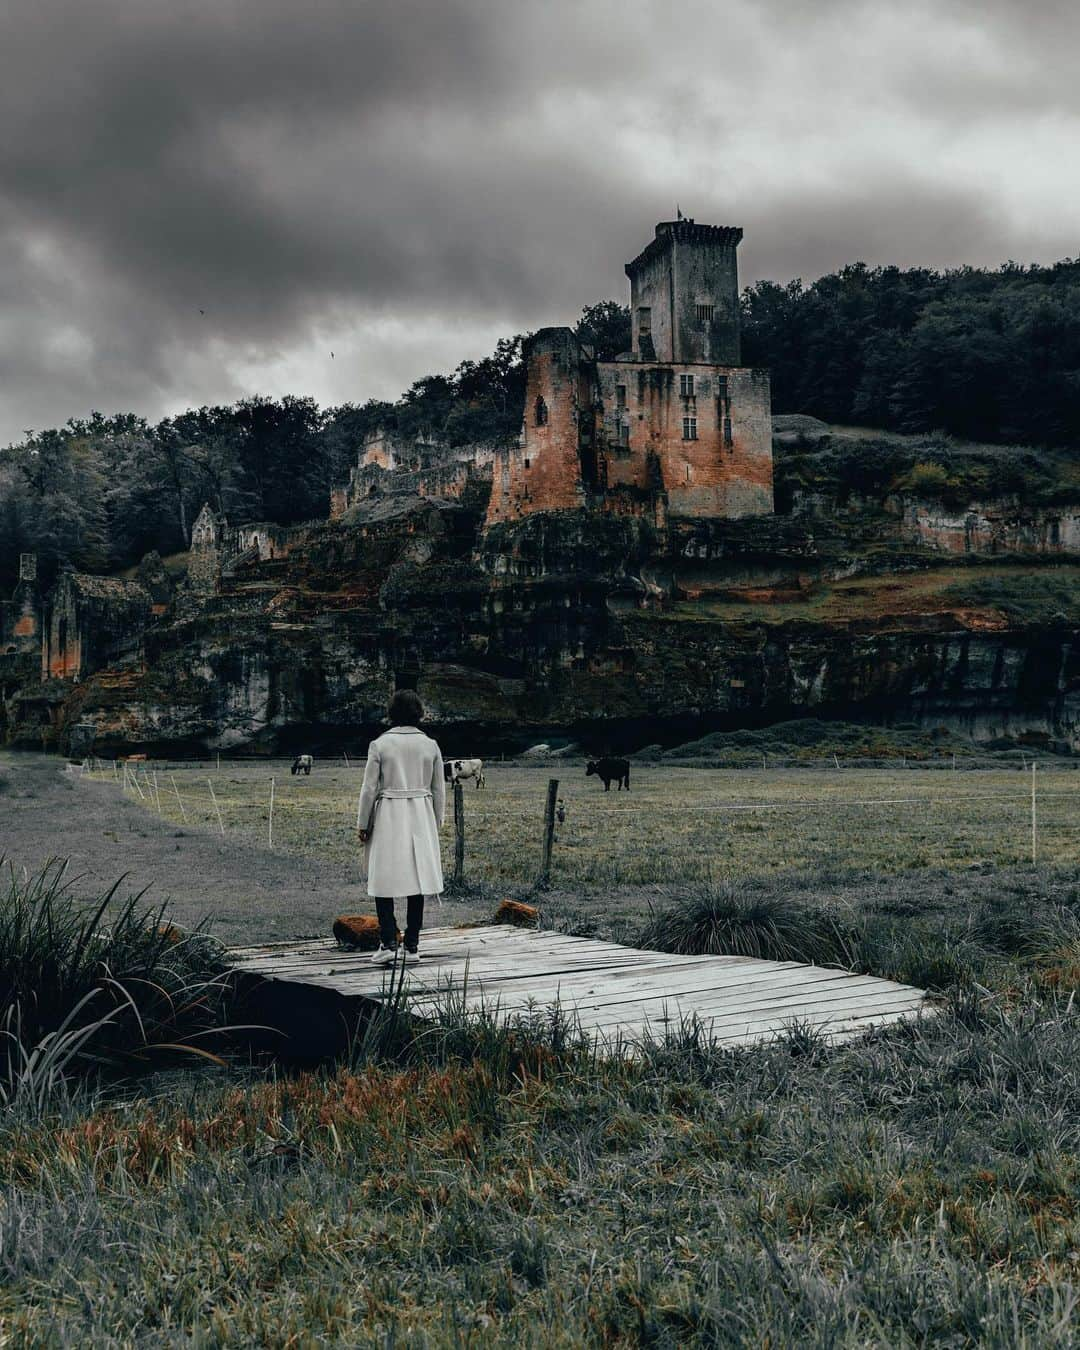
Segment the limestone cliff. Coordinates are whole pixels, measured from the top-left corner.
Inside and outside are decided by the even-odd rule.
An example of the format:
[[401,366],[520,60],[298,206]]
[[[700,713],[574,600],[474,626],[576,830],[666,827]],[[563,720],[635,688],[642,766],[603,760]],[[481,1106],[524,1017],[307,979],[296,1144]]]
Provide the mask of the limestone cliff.
[[[962,729],[980,738],[1032,732],[1063,748],[1080,749],[1080,614],[1025,618],[1007,603],[978,603],[978,585],[1003,584],[998,568],[941,576],[897,541],[883,558],[837,527],[816,536],[797,521],[701,522],[660,535],[642,520],[569,513],[538,515],[488,533],[477,550],[464,507],[428,503],[317,530],[300,558],[240,568],[198,615],[163,624],[147,635],[144,662],[99,672],[71,690],[61,724],[92,736],[99,753],[139,746],[154,749],[327,747],[359,741],[375,726],[396,683],[416,683],[436,723],[462,742],[515,748],[562,730],[599,743],[627,746],[817,711],[832,715],[900,718]],[[1035,574],[1034,583],[1059,573],[1074,587],[1080,568],[1069,565]]]

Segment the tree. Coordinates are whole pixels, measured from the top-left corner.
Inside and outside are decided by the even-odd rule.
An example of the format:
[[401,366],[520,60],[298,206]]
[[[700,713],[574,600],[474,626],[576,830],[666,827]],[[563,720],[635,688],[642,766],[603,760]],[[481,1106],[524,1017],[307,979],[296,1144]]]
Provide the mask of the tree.
[[632,344],[631,317],[629,307],[614,301],[608,300],[584,307],[575,327],[574,332],[580,341],[593,349],[597,360],[606,361],[613,360],[619,355],[631,350]]

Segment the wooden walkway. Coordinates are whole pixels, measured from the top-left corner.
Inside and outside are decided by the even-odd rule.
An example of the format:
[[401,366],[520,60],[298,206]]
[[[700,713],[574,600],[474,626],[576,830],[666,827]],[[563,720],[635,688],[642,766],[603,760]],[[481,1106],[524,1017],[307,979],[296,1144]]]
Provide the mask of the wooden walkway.
[[[425,929],[421,943],[422,964],[405,969],[405,994],[410,1009],[421,1017],[451,990],[468,1007],[504,1015],[529,1012],[559,1004],[591,1034],[629,1042],[679,1026],[680,1020],[697,1017],[715,1040],[732,1046],[768,1041],[794,1024],[813,1027],[835,1042],[919,1013],[928,997],[922,990],[881,979],[810,965],[728,956],[677,956],[640,950],[608,942],[504,926]],[[346,998],[385,1000],[392,984],[388,969],[371,966],[370,954],[343,950],[331,938],[235,949],[229,955],[237,970],[271,980],[330,991]]]

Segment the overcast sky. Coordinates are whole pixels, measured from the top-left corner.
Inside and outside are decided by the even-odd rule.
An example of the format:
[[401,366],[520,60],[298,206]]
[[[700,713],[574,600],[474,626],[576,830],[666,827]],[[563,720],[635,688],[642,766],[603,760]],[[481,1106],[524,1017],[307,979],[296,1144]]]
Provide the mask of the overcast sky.
[[704,222],[742,225],[741,279],[813,277],[851,261],[943,266],[1057,259],[1080,253],[1078,7],[1065,0],[694,0],[0,0],[0,444],[94,409],[161,414],[253,393],[308,393],[324,404],[395,396],[415,378],[489,351],[499,335],[573,320],[584,303],[627,295],[622,268],[677,206]]

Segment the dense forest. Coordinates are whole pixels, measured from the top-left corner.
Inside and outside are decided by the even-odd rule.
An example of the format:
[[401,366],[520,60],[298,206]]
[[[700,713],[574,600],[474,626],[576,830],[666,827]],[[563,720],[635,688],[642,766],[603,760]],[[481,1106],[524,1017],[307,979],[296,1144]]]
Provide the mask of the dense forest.
[[807,413],[830,422],[913,432],[939,430],[960,437],[999,443],[1076,447],[1080,435],[1080,261],[1066,260],[1049,267],[1008,264],[995,271],[966,268],[945,272],[852,265],[810,284],[761,282],[743,293],[743,361],[771,368],[775,411]]
[[[37,551],[46,580],[65,559],[86,570],[107,571],[129,566],[152,548],[166,554],[186,549],[193,518],[205,500],[237,522],[262,519],[285,523],[326,516],[331,485],[344,479],[367,432],[382,424],[406,435],[429,429],[457,444],[513,438],[520,424],[524,393],[523,334],[500,341],[491,356],[415,382],[396,404],[373,401],[320,410],[311,398],[249,399],[227,407],[206,407],[152,424],[134,414],[92,415],[34,435],[0,453],[0,588],[12,585],[20,551]],[[1049,267],[1006,265],[995,271],[876,268],[855,264],[810,284],[760,282],[742,294],[744,362],[772,369],[774,411],[807,413],[830,422],[913,432],[932,431],[989,442],[1076,449],[1080,434],[1080,262],[1067,260]],[[603,360],[629,347],[629,311],[610,300],[584,309],[576,330]]]

